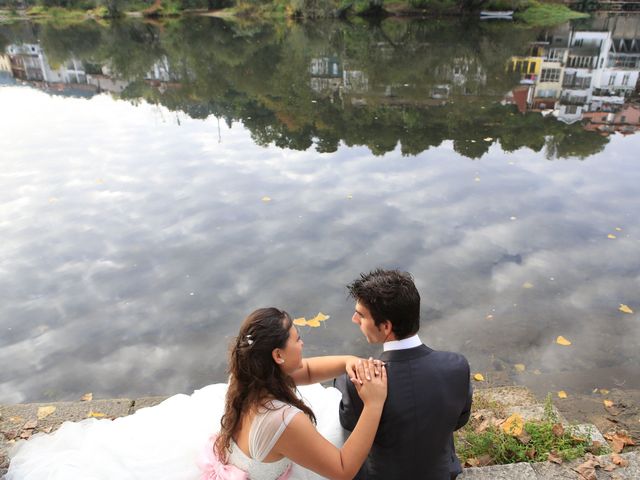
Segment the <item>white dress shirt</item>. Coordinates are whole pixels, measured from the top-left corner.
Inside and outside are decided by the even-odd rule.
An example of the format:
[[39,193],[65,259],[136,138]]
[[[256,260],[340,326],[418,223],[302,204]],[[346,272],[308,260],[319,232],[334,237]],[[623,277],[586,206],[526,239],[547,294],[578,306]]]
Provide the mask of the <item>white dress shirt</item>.
[[383,351],[387,351],[407,349],[416,347],[422,344],[422,342],[417,334],[410,337],[404,339],[398,340],[388,341],[383,344]]

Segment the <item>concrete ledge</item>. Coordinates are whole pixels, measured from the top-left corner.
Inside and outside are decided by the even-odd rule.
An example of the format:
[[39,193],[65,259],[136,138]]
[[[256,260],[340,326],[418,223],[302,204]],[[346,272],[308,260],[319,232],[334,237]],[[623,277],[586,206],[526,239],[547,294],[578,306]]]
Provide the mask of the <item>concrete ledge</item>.
[[526,463],[514,463],[516,464],[489,466],[490,467],[476,467],[464,469],[463,473],[458,478],[458,480],[537,480],[538,478],[530,464]]

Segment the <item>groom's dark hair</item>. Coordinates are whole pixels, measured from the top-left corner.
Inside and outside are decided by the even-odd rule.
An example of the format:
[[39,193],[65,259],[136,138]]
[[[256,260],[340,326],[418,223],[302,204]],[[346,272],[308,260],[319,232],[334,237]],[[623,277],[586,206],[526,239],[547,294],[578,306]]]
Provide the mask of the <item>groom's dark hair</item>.
[[377,269],[362,275],[347,287],[351,296],[357,301],[363,304],[371,313],[376,327],[386,320],[391,321],[393,334],[398,339],[406,338],[417,333],[420,325],[420,296],[414,283],[411,274],[397,270]]

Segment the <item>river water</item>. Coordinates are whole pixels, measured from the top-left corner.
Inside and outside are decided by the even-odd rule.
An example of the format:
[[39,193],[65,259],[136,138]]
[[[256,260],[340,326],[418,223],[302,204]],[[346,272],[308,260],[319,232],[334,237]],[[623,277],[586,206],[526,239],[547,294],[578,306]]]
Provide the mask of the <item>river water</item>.
[[[302,327],[306,355],[339,353],[376,354],[350,320],[354,307],[344,287],[361,273],[380,266],[411,271],[422,295],[422,340],[433,348],[460,351],[490,383],[525,383],[584,394],[594,388],[639,388],[640,298],[640,141],[636,86],[640,69],[640,18],[602,16],[545,30],[506,23],[451,20],[412,21],[389,19],[379,23],[254,24],[199,17],[159,24],[130,21],[105,26],[87,22],[76,26],[18,23],[0,26],[0,287],[0,403],[75,399],[90,391],[96,398],[189,392],[202,385],[225,380],[227,346],[243,318],[256,307],[274,305],[307,320],[320,312],[331,316],[318,328]],[[571,341],[569,347],[555,343],[558,335]],[[634,313],[621,313],[620,304],[626,304]]]

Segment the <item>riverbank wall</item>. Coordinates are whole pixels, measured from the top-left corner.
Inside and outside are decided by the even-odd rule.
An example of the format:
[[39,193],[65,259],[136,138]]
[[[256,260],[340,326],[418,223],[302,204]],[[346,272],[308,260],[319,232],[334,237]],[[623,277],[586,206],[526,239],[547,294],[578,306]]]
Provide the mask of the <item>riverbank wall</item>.
[[[87,418],[112,419],[134,414],[140,409],[160,404],[166,397],[161,396],[132,399],[116,399],[96,400],[90,399],[86,401],[0,405],[0,477],[4,477],[9,466],[10,452],[17,442],[28,440],[32,435],[39,433],[48,434],[54,431],[65,421],[79,421]],[[503,479],[524,480],[548,480],[565,479],[586,480],[578,471],[585,462],[584,458],[560,464],[550,462],[524,463],[466,468],[458,480],[499,480]],[[480,389],[474,393],[474,402],[478,405],[489,403],[498,404],[509,413],[517,413],[527,420],[540,419],[544,414],[545,406],[537,401],[534,395],[526,388],[517,386]],[[611,455],[602,455],[594,459],[601,466],[594,469],[595,476],[589,480],[640,480],[640,450],[623,453],[618,457],[623,459],[625,466],[615,465]],[[592,438],[606,445],[606,440],[594,425],[582,425],[577,427],[589,432]],[[556,410],[559,420],[566,425],[570,423]],[[611,466],[609,471],[604,467]]]

